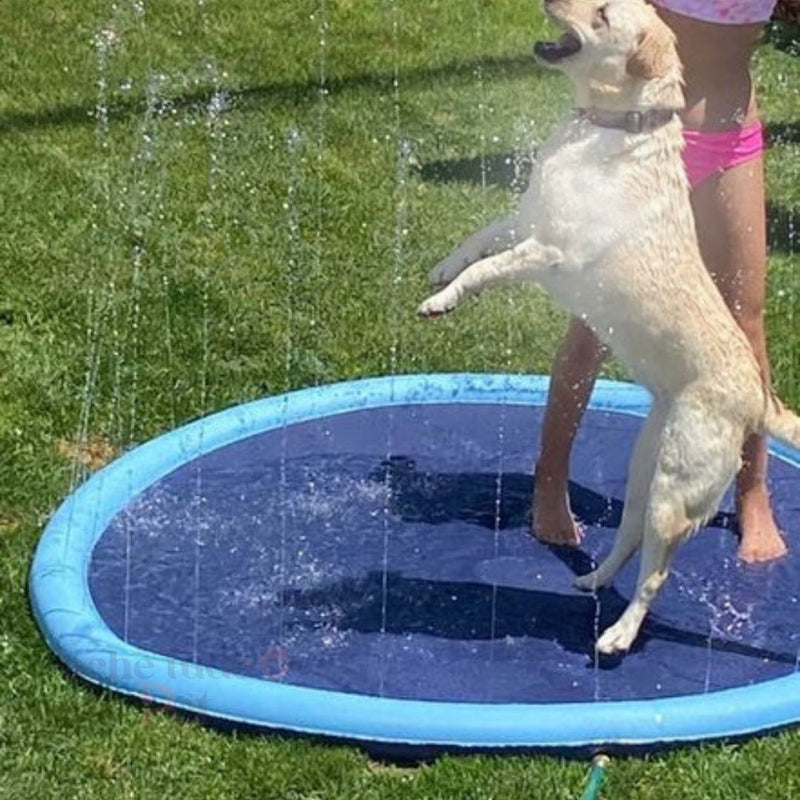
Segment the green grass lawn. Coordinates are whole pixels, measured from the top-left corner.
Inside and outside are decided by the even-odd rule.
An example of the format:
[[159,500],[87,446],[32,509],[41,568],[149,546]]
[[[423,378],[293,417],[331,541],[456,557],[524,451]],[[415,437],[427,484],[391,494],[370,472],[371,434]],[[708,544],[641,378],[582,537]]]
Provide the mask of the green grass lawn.
[[[494,293],[431,325],[414,318],[429,267],[465,234],[513,203],[513,152],[534,147],[570,102],[564,80],[536,69],[528,53],[544,22],[529,0],[197,0],[5,1],[0,28],[0,166],[0,798],[49,798],[571,798],[581,795],[587,765],[550,758],[448,758],[412,770],[377,764],[356,750],[298,741],[220,733],[91,690],[61,670],[36,631],[25,593],[26,575],[37,539],[51,509],[86,475],[83,454],[90,449],[99,459],[215,409],[287,389],[394,371],[548,371],[564,318],[536,289]],[[783,30],[760,48],[756,70],[763,112],[774,138],[768,158],[771,250],[768,321],[776,387],[789,403],[800,408],[800,242],[800,62],[790,31]],[[791,798],[800,792],[800,733],[786,733],[736,746],[710,746],[615,762],[604,795],[610,798]]]

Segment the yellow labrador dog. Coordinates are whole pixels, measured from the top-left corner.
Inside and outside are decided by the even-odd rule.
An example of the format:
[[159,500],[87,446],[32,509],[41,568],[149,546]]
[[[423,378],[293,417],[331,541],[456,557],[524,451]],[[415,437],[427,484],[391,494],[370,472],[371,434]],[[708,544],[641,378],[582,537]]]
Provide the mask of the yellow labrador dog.
[[431,281],[444,287],[421,305],[418,313],[430,317],[453,309],[462,297],[494,285],[527,280],[539,282],[571,313],[584,319],[653,396],[652,409],[638,439],[630,465],[623,517],[611,554],[595,571],[578,579],[577,586],[587,591],[608,584],[622,565],[641,547],[640,571],[634,597],[619,620],[601,634],[596,646],[604,654],[629,650],[652,601],[665,580],[675,548],[716,513],[723,494],[739,468],[742,445],[749,434],[767,432],[800,447],[800,419],[784,408],[765,386],[750,345],[730,313],[701,260],[681,154],[681,68],[671,31],[644,0],[545,0],[546,13],[566,32],[557,42],[536,44],[538,61],[561,70],[573,81],[576,109],[543,146],[535,173],[514,217],[476,233],[433,269]]

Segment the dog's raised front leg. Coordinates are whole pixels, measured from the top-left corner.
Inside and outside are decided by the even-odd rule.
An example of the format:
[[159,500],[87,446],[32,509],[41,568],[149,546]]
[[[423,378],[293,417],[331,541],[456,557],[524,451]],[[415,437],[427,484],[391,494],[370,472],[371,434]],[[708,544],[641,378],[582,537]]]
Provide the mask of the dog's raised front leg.
[[417,312],[423,316],[434,316],[452,310],[464,295],[473,294],[496,285],[513,283],[524,280],[536,280],[537,274],[548,268],[558,268],[563,262],[563,254],[558,248],[541,244],[531,237],[511,249],[477,262],[465,269],[443,289],[423,302]]
[[515,245],[517,241],[516,220],[513,216],[495,222],[473,234],[464,241],[449,255],[435,266],[429,275],[429,282],[434,286],[443,286],[449,283],[467,267],[480,259],[505,251]]

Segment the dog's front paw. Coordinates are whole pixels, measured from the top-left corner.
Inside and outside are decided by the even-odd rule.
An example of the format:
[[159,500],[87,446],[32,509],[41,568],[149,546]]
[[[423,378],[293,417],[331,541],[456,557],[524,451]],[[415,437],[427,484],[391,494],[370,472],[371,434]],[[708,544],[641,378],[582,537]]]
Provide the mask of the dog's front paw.
[[638,628],[630,624],[623,617],[616,623],[604,631],[598,640],[595,646],[597,652],[607,655],[619,654],[627,652],[632,645],[638,633]]
[[433,317],[442,315],[454,309],[457,304],[459,297],[457,292],[450,287],[448,287],[426,299],[418,308],[417,314],[423,317]]

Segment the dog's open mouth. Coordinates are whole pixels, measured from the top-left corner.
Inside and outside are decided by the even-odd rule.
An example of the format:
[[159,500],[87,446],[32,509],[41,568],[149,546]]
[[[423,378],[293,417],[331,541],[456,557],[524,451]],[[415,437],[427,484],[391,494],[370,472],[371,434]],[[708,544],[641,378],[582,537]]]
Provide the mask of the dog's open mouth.
[[549,63],[554,63],[577,53],[581,50],[581,40],[571,32],[567,32],[561,38],[556,41],[541,41],[536,43],[534,47],[534,54],[540,59]]

